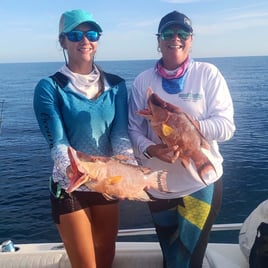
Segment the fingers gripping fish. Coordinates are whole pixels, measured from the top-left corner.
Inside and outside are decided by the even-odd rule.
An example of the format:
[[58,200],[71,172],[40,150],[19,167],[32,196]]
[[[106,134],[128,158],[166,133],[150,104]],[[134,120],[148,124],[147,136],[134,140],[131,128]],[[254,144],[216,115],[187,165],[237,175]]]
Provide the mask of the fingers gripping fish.
[[75,151],[72,147],[68,147],[68,154],[70,159],[73,175],[70,181],[70,183],[66,191],[70,193],[75,190],[84,183],[91,190],[102,193],[107,199],[112,199],[116,198],[143,201],[149,201],[151,200],[149,196],[146,192],[147,189],[151,188],[163,191],[168,191],[166,183],[167,173],[166,171],[152,171],[151,169],[136,165],[128,164],[123,162],[125,156],[107,157],[96,156],[85,154],[81,152]]
[[143,116],[149,120],[152,128],[156,134],[163,142],[169,146],[178,145],[179,157],[182,164],[192,175],[197,176],[206,184],[206,180],[215,176],[217,176],[215,168],[205,153],[205,150],[209,151],[210,147],[204,136],[201,133],[196,124],[189,115],[184,112],[178,107],[170,103],[166,102],[153,92],[152,88],[147,88],[147,109],[137,111],[137,114]]

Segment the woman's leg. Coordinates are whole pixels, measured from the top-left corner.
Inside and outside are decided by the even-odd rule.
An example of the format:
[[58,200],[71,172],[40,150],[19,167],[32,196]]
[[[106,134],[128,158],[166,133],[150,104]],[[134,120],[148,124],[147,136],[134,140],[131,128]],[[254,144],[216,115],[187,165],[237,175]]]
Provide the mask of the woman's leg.
[[[190,267],[202,267],[203,260],[209,239],[209,237],[211,230],[212,226],[214,223],[219,213],[222,202],[222,180],[220,179],[213,184],[213,189],[212,198],[211,200],[209,212],[206,217],[203,227],[196,245],[194,251],[193,251],[191,256]],[[200,218],[204,215],[201,210],[200,213]],[[206,192],[202,194],[206,194],[209,196],[210,194],[205,191]]]
[[149,202],[148,205],[151,212],[152,217],[155,227],[159,242],[161,247],[163,258],[163,267],[166,268],[180,267],[179,261],[180,241],[178,238],[178,216],[177,207],[179,203],[183,204],[182,203],[181,199],[159,199],[152,202]]
[[119,224],[119,207],[117,202],[112,204],[106,205],[91,206],[92,224],[92,230],[95,250],[95,254],[97,266],[97,268],[108,268],[112,267],[113,260],[115,255],[115,244],[117,236]]
[[89,208],[66,214],[60,216],[60,223],[57,227],[73,268],[107,268],[112,267],[112,263],[115,255],[115,243],[117,235],[119,222],[119,212],[118,203],[114,203],[107,205],[99,205]]
[[107,268],[111,267],[115,253],[115,243],[117,235],[119,222],[119,211],[118,200],[108,201],[102,196],[104,195],[94,192],[73,192],[72,194],[68,194],[62,189],[60,196],[55,196],[54,189],[57,184],[53,182],[50,196],[52,208],[52,217],[57,226],[59,233],[64,244],[68,255],[73,268]]
[[156,229],[163,254],[164,264],[164,268],[183,267],[192,267],[197,268],[202,267],[203,258],[206,248],[211,227],[218,213],[221,203],[222,190],[221,179],[216,182],[197,192],[179,199],[165,200],[159,200],[149,203],[149,207],[151,212]]
[[92,234],[91,217],[89,210],[89,208],[88,208],[65,214],[60,216],[60,224],[57,224],[57,227],[72,266],[72,268],[96,268],[95,253]]

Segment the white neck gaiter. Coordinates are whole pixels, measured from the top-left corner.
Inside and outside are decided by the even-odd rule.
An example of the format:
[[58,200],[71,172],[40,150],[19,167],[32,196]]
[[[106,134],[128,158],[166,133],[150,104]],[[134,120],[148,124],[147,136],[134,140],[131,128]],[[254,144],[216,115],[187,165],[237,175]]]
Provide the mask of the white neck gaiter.
[[65,64],[59,71],[68,77],[70,81],[69,87],[73,90],[84,95],[90,99],[94,98],[98,93],[99,91],[99,85],[100,73],[96,66],[94,65],[93,64],[93,69],[91,73],[84,75],[72,72]]

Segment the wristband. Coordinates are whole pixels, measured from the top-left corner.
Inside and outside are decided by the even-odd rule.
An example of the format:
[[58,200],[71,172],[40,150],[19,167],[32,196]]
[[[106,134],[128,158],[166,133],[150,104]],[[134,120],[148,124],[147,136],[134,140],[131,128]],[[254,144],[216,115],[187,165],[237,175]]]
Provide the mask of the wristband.
[[152,157],[147,151],[147,149],[145,149],[143,153],[143,154],[147,159],[151,159]]

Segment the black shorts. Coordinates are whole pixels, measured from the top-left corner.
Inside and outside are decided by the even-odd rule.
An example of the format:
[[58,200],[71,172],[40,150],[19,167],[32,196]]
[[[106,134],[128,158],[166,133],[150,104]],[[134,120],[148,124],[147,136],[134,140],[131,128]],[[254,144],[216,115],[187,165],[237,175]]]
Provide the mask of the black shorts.
[[52,187],[50,195],[52,214],[53,221],[57,224],[61,223],[60,222],[60,215],[69,213],[92,206],[99,205],[107,205],[120,202],[118,199],[112,200],[111,201],[104,198],[102,194],[95,192],[75,191],[71,193],[67,193],[62,188],[59,197],[55,196],[53,189],[57,187],[58,183],[52,183]]

